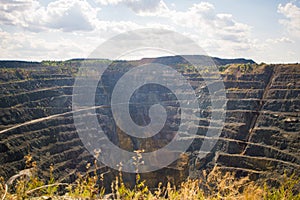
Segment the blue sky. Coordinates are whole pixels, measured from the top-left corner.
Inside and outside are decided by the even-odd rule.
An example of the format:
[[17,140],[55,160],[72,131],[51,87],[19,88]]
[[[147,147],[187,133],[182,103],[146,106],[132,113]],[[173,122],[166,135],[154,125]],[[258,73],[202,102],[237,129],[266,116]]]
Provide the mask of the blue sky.
[[[253,59],[257,62],[277,63],[300,62],[300,0],[208,0],[204,1],[186,0],[93,0],[0,0],[0,59],[38,60],[63,60],[73,58],[86,58],[101,43],[114,36],[127,31],[143,28],[159,28],[172,30],[180,33],[192,39],[205,50],[208,55],[226,58],[244,57]],[[150,54],[145,57],[158,56],[155,54]]]

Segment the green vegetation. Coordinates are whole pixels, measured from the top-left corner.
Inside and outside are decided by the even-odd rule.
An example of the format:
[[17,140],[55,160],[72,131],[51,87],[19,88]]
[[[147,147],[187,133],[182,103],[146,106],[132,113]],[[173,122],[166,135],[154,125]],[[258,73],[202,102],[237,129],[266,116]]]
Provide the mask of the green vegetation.
[[[9,189],[4,182],[4,178],[0,178],[0,199],[17,200],[29,199],[33,197],[57,197],[57,199],[122,199],[129,200],[134,199],[138,200],[143,199],[155,200],[174,199],[178,200],[185,199],[193,199],[224,200],[234,199],[255,200],[259,199],[268,200],[300,200],[300,195],[296,188],[300,183],[300,178],[293,175],[291,176],[283,175],[283,181],[279,187],[269,187],[266,183],[262,184],[258,184],[250,180],[249,177],[243,177],[237,178],[235,174],[231,172],[225,172],[216,167],[209,173],[203,172],[202,178],[194,180],[189,179],[183,182],[178,188],[168,182],[164,187],[161,182],[156,189],[149,189],[145,180],[141,180],[140,174],[136,174],[136,183],[133,188],[127,187],[123,180],[121,171],[111,184],[111,193],[105,195],[105,190],[103,186],[104,179],[103,174],[97,175],[97,161],[94,162],[94,172],[83,175],[77,174],[77,180],[72,184],[56,182],[53,176],[53,171],[54,167],[50,165],[50,177],[48,181],[42,181],[37,175],[37,166],[36,162],[32,161],[32,157],[29,155],[25,157],[26,167],[30,169],[32,173],[29,178],[25,176],[20,176],[15,180],[15,184],[9,185]],[[88,171],[91,166],[90,162],[86,167]]]
[[219,67],[220,72],[224,73],[225,74],[237,75],[237,76],[245,74],[258,74],[262,73],[267,65],[263,63],[259,64],[252,64],[246,63],[248,64],[231,64],[224,66]]
[[239,65],[238,68],[242,73],[251,73],[252,72],[254,68],[253,65],[249,64],[241,64],[243,65]]
[[213,76],[217,73],[216,69],[218,69],[219,72],[224,72],[230,65],[212,66],[195,66],[184,64],[179,64],[175,66],[175,68],[176,70],[182,73],[196,73],[201,75],[205,75]]

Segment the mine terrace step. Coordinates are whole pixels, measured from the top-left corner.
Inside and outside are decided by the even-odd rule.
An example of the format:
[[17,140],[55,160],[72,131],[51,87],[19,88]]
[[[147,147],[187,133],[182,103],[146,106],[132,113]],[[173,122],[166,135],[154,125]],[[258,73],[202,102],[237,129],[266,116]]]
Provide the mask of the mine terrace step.
[[300,99],[300,89],[270,89],[267,94],[267,98],[270,99]]
[[245,155],[253,157],[263,157],[267,156],[268,158],[279,159],[283,161],[284,161],[297,164],[300,165],[300,160],[299,156],[295,156],[295,155],[288,151],[285,152],[275,148],[267,148],[262,145],[258,146],[259,145],[255,145],[249,144],[246,149],[245,154]]
[[4,83],[0,84],[1,91],[6,93],[8,91],[12,92],[10,93],[8,94],[14,93],[30,91],[40,89],[54,87],[60,86],[61,87],[68,87],[73,86],[74,79],[48,79],[46,80],[30,80],[19,82],[8,83]]
[[55,88],[50,88],[33,91],[30,92],[13,95],[1,97],[0,100],[0,107],[3,108],[10,107],[27,102],[39,100],[41,98],[49,97],[53,97],[61,95],[62,92],[60,91],[59,87],[53,87]]
[[238,154],[231,154],[221,153],[221,152],[217,155],[217,159],[216,162],[221,165],[224,166],[242,168],[250,169],[260,171],[268,171],[274,169],[284,171],[284,169],[291,167],[293,167],[299,171],[300,169],[300,165],[290,162],[280,160],[266,157],[256,157]]
[[30,140],[36,138],[45,136],[48,137],[54,136],[58,139],[66,133],[66,132],[73,131],[75,130],[75,126],[72,124],[62,123],[56,126],[50,126],[46,128],[40,129],[29,130],[28,132],[24,132],[21,134],[8,135],[8,134],[2,136],[1,138],[4,140],[6,140],[6,143],[9,143],[9,141],[15,141],[19,139],[20,138],[25,138],[28,140]]
[[290,112],[300,112],[300,100],[296,99],[273,99],[275,100],[270,99],[270,100],[268,99],[264,105],[263,108],[264,111],[268,110],[273,111]]

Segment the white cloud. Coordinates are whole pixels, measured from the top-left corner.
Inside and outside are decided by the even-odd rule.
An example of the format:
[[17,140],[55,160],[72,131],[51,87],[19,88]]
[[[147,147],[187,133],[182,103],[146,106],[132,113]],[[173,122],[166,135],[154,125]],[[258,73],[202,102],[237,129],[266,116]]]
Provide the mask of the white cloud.
[[127,1],[125,0],[96,0],[94,1],[103,5],[116,5],[122,2]]
[[216,13],[215,7],[210,3],[206,2],[202,2],[198,4],[195,4],[190,8],[186,11],[178,11],[172,10],[168,13],[163,16],[168,18],[179,27],[187,28],[194,32],[194,40],[199,41],[199,44],[208,49],[212,49],[209,45],[216,47],[220,47],[222,48],[215,49],[214,52],[221,51],[225,52],[231,55],[235,55],[241,51],[246,51],[252,48],[254,42],[252,41],[251,36],[251,28],[249,25],[241,23],[236,21],[231,14]]
[[45,18],[46,19],[45,26],[56,29],[61,29],[64,31],[71,31],[82,30],[86,31],[93,30],[97,21],[97,15],[98,9],[91,6],[87,1],[73,0],[58,0],[49,4],[46,9]]
[[[42,6],[37,0],[15,0],[13,1],[7,1],[6,6],[2,6],[0,12],[5,14],[6,20],[0,20],[0,23],[11,24],[30,30],[39,31],[40,35],[36,35],[29,33],[26,37],[12,34],[3,39],[3,42],[10,43],[16,37],[24,37],[13,42],[17,45],[12,45],[16,52],[20,52],[29,56],[29,52],[38,57],[55,57],[60,56],[53,49],[58,49],[62,50],[61,54],[65,57],[82,57],[88,55],[87,51],[91,52],[96,46],[106,39],[122,32],[146,27],[161,28],[182,32],[186,35],[190,36],[204,48],[209,53],[225,55],[229,57],[233,57],[240,54],[241,51],[247,51],[253,43],[249,38],[250,27],[248,25],[236,22],[231,14],[216,13],[215,8],[212,4],[205,2],[195,4],[185,11],[178,11],[173,9],[169,9],[162,0],[98,0],[98,2],[104,5],[111,4],[122,4],[126,5],[134,11],[138,16],[153,16],[154,21],[150,21],[142,25],[137,24],[131,21],[102,21],[97,18],[97,13],[100,9],[92,7],[86,0],[57,0],[48,4],[47,6]],[[32,49],[36,51],[39,47],[49,54],[39,55],[33,51],[24,49]],[[157,23],[157,18],[164,18],[165,24]],[[20,8],[25,4],[27,7],[26,12]],[[54,37],[52,41],[46,37]],[[79,47],[84,46],[85,51]],[[47,36],[43,33],[49,33]],[[26,40],[30,40],[29,44]]]
[[6,1],[0,5],[0,24],[13,25],[17,26],[33,31],[42,31],[48,29],[60,29],[64,31],[75,31],[79,30],[84,31],[89,31],[94,29],[97,21],[97,13],[99,9],[93,7],[85,0],[59,0],[49,3],[45,8],[36,0],[13,0],[11,1]]
[[94,0],[97,2],[103,5],[114,5],[121,4],[125,5],[131,9],[132,11],[141,16],[158,16],[169,10],[163,0]]
[[33,23],[35,20],[35,25],[39,24],[40,19],[35,17],[36,16],[41,14],[42,13],[40,9],[41,7],[38,1],[34,0],[15,0],[9,1],[7,0],[0,3],[0,23],[2,24],[19,26],[23,27],[27,27]]
[[86,56],[88,54],[84,48],[87,47],[85,41],[79,38],[75,41],[74,38],[56,37],[54,37],[55,33],[49,34],[29,32],[8,33],[4,31],[0,31],[0,43],[1,59],[15,59],[32,60],[55,59],[59,60],[62,59],[69,59],[69,58]]
[[[0,45],[1,59],[23,59],[28,60],[59,59],[68,59],[76,57],[87,57],[96,47],[109,38],[120,33],[127,31],[144,27],[130,21],[111,21],[99,20],[97,17],[98,8],[94,8],[85,0],[56,0],[43,7],[38,1],[32,0],[20,0],[8,1],[8,0],[0,4]],[[149,25],[152,26],[159,26],[157,25]]]
[[[248,25],[238,20],[231,14],[218,12],[213,4],[206,2],[202,2],[192,5],[186,10],[178,10],[179,7],[170,3],[170,7],[162,0],[96,0],[99,4],[94,4],[93,0],[54,0],[47,4],[42,4],[40,0],[0,0],[0,45],[1,59],[21,59],[32,60],[55,59],[68,59],[76,57],[86,57],[99,45],[109,38],[123,32],[140,28],[158,28],[172,30],[182,33],[197,42],[209,55],[225,57],[245,57],[252,58],[258,61],[282,61],[286,60],[295,61],[299,60],[295,53],[299,48],[299,38],[294,38],[300,36],[300,8],[294,3],[280,4],[277,11],[283,16],[280,22],[285,27],[286,33],[281,35],[267,33],[271,39],[265,39],[261,36],[254,38],[255,29]],[[113,8],[123,11],[125,5],[134,12],[123,18],[130,17],[131,21],[113,21],[114,16],[108,16],[107,12],[100,13],[108,20],[99,20],[100,5],[102,10],[106,9],[106,5],[121,5]]]
[[295,5],[292,3],[288,3],[285,5],[279,4],[278,7],[278,12],[284,15],[286,19],[281,19],[279,22],[286,27],[287,31],[292,35],[298,37],[300,37],[300,25],[299,27],[300,21],[300,8]]
[[296,42],[287,37],[282,37],[280,38],[272,39],[268,39],[266,40],[267,42],[276,44],[281,43],[292,43]]
[[144,16],[157,16],[164,15],[164,13],[169,11],[168,7],[166,5],[163,0],[141,0],[134,2],[130,1],[126,3],[126,5],[139,15]]
[[[241,51],[247,51],[255,45],[251,38],[251,28],[249,25],[237,22],[231,14],[217,13],[213,4],[206,2],[195,4],[185,11],[178,11],[173,8],[168,8],[163,0],[152,0],[148,1],[132,0],[116,0],[112,1],[102,0],[98,0],[99,3],[107,5],[112,5],[121,4],[126,5],[134,11],[138,16],[152,16],[154,20],[159,21],[159,18],[163,18],[167,25],[152,23],[153,27],[164,28],[181,32],[190,37],[206,50],[210,53],[216,54],[219,53],[224,55],[225,54],[229,57],[233,57],[241,54]],[[150,24],[144,24],[144,28]]]

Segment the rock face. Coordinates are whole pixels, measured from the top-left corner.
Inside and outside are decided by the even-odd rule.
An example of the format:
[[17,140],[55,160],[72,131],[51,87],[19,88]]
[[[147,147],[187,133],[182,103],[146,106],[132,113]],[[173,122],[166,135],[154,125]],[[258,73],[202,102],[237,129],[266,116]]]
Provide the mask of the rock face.
[[[244,97],[238,97],[239,102],[247,102],[251,109],[245,110],[243,106],[237,103],[238,106],[230,111],[241,116],[248,115],[248,117],[242,117],[245,129],[240,129],[237,137],[232,139],[245,141],[245,143],[237,141],[233,141],[234,145],[241,145],[240,151],[233,152],[229,150],[231,146],[229,142],[227,149],[216,156],[216,163],[224,167],[237,168],[248,171],[254,170],[257,174],[270,171],[277,171],[282,173],[285,169],[288,171],[294,169],[299,174],[300,138],[299,119],[300,81],[299,79],[300,65],[271,65],[269,66],[263,66],[263,73],[259,74],[245,74],[239,77],[239,81],[244,81],[250,83],[252,89],[248,90],[237,90],[238,93],[246,93]],[[233,97],[228,103],[235,101]],[[240,138],[241,134],[245,137]]]
[[[222,80],[213,79],[217,74],[209,71],[197,72],[190,70],[183,70],[183,74],[192,86],[196,94],[200,108],[198,129],[197,136],[186,153],[182,154],[178,160],[169,166],[154,172],[142,174],[149,185],[155,187],[161,181],[172,181],[177,184],[188,176],[198,177],[202,169],[209,168],[217,164],[223,169],[260,176],[270,173],[281,173],[285,170],[292,172],[300,173],[300,65],[258,65],[246,60],[224,60],[213,58],[221,65],[231,63],[252,63],[252,65],[232,64],[222,72]],[[82,144],[75,127],[71,105],[74,79],[81,61],[66,61],[59,65],[52,63],[40,63],[0,62],[0,175],[7,179],[25,167],[23,157],[30,153],[37,162],[42,176],[47,176],[48,167],[53,163],[55,168],[55,176],[62,181],[70,181],[74,180],[76,172],[85,172],[87,163],[93,163],[94,159]],[[166,125],[159,134],[150,139],[139,139],[130,137],[120,130],[113,120],[109,105],[113,88],[122,75],[135,66],[149,62],[156,62],[171,65],[178,69],[184,64],[181,59],[169,57],[156,59],[144,59],[140,61],[120,62],[113,63],[111,69],[106,71],[96,92],[96,106],[107,104],[107,108],[97,110],[98,120],[109,139],[115,144],[128,151],[143,149],[150,152],[159,149],[170,142],[178,130],[180,108],[176,98],[170,91],[165,88],[154,85],[142,88],[133,95],[132,100],[138,104],[143,102],[144,106],[131,106],[132,118],[137,125],[147,125],[149,121],[148,111],[149,105],[159,101],[166,108],[168,116]],[[221,80],[226,87],[227,107],[225,125],[214,149],[205,157],[197,160],[197,155],[209,126],[213,129],[218,122],[210,122],[211,104],[218,99],[209,99],[206,85],[202,78],[203,73],[213,81],[208,84],[218,84]],[[100,163],[99,173],[105,173],[108,187],[116,172]],[[134,180],[134,176],[126,173],[125,177],[129,182]]]

